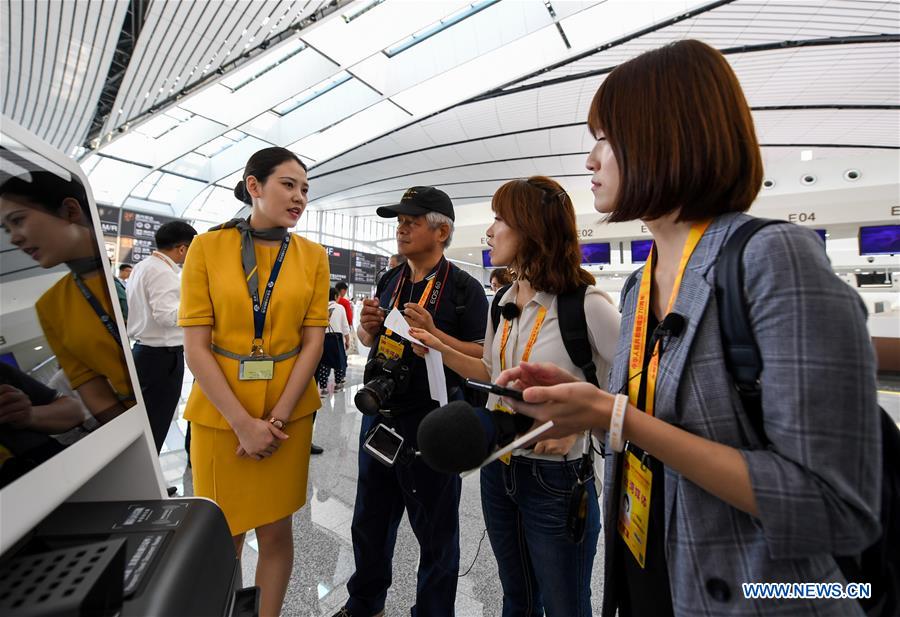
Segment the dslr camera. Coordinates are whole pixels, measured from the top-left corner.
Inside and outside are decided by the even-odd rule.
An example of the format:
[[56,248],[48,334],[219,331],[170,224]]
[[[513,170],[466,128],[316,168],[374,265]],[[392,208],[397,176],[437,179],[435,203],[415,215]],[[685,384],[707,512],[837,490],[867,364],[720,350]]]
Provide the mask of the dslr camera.
[[404,351],[401,357],[396,359],[387,358],[384,354],[379,354],[367,363],[364,372],[364,385],[357,393],[354,398],[355,405],[363,413],[367,415],[376,415],[380,412],[386,411],[386,405],[393,395],[401,395],[408,392],[410,383],[410,360],[411,350],[409,345],[404,345]]

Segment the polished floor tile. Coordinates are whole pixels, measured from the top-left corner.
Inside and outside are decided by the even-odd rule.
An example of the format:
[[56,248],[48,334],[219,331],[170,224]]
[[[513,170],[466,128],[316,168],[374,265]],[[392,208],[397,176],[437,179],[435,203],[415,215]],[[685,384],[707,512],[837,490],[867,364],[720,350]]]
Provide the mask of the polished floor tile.
[[[362,383],[361,357],[352,355],[346,391],[328,394],[317,416],[313,441],[325,449],[324,454],[311,457],[307,504],[294,515],[295,563],[282,615],[293,617],[331,616],[347,599],[346,583],[355,568],[350,531],[356,487],[359,430],[362,416],[353,405],[353,397]],[[464,479],[460,510],[461,549],[460,570],[456,607],[458,617],[494,617],[500,615],[502,597],[495,560],[487,537],[481,512],[478,478],[476,474]],[[418,544],[405,517],[399,529],[393,564],[393,584],[388,594],[385,613],[387,617],[408,615],[415,600],[416,569],[419,555]],[[184,400],[190,388],[190,377],[186,376],[184,396],[160,457],[163,472],[170,486],[176,486],[181,494],[192,495],[191,475],[184,449],[185,422],[182,418]],[[242,557],[244,585],[252,585],[257,557],[255,539],[252,532],[248,535]],[[599,550],[592,583],[594,615],[600,613],[602,557]]]

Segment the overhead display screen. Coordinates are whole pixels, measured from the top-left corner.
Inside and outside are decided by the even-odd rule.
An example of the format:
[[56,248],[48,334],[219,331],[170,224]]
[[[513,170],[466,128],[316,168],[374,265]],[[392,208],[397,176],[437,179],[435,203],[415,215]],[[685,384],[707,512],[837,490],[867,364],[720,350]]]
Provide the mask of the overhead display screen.
[[600,243],[587,243],[581,245],[582,259],[582,264],[610,264],[610,243],[606,242]]
[[631,240],[631,257],[632,263],[639,263],[646,262],[652,247],[653,239],[645,239],[640,240]]
[[883,226],[877,226],[861,227],[859,231],[859,251],[860,255],[888,255],[900,253],[900,225],[885,225]]
[[150,256],[155,248],[155,233],[163,224],[174,221],[183,220],[178,218],[123,209],[119,229],[119,237],[118,242],[119,246],[118,257],[119,262],[135,264]]
[[326,251],[328,257],[330,273],[330,279],[332,286],[340,281],[349,282],[351,267],[351,250],[323,245]]
[[482,252],[482,262],[484,268],[492,268],[494,267],[491,262],[490,253],[490,249],[483,249]]
[[389,257],[381,255],[359,251],[351,251],[351,261],[350,282],[356,284],[374,285],[376,281],[378,273],[387,269]]

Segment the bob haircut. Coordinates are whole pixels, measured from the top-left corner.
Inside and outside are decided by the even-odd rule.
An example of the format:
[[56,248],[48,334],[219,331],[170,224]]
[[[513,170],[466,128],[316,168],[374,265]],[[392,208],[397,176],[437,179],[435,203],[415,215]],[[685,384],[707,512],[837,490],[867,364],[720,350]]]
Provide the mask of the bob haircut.
[[595,284],[595,278],[581,267],[581,252],[578,240],[574,206],[569,196],[557,182],[545,176],[533,176],[525,180],[513,180],[502,185],[493,196],[491,205],[494,212],[506,221],[508,225],[517,231],[520,237],[517,260],[517,276],[528,280],[534,289],[557,295],[571,291],[582,285]]
[[763,167],[751,112],[735,74],[721,53],[700,41],[683,40],[640,55],[613,70],[598,89],[590,106],[588,125],[595,137],[602,131],[611,146],[619,167],[619,189],[609,221],[654,220],[680,208],[678,221],[697,221],[725,213],[747,211],[757,195],[763,178]]

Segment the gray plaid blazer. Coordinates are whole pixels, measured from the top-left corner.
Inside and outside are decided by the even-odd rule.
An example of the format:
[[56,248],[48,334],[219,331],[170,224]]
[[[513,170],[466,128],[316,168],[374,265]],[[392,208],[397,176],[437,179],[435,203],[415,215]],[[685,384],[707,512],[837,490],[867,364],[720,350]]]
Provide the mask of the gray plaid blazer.
[[[855,600],[748,600],[742,595],[742,582],[845,582],[831,554],[857,554],[877,538],[881,479],[880,427],[877,400],[874,356],[866,326],[866,309],[856,292],[835,276],[815,232],[791,224],[763,227],[749,242],[744,253],[745,289],[752,327],[765,365],[761,376],[765,431],[772,446],[762,447],[744,413],[725,367],[715,295],[715,261],[726,238],[749,216],[729,213],[714,220],[689,261],[673,311],[687,318],[682,336],[669,339],[660,363],[655,402],[655,416],[692,433],[739,449],[746,460],[759,509],[759,519],[733,508],[667,467],[665,471],[665,549],[675,616],[863,615]],[[606,580],[603,615],[613,617],[617,603],[612,566],[621,470],[620,456],[607,459],[604,504]],[[637,283],[622,301],[621,333],[609,383],[611,392],[625,387],[633,319],[639,287]]]

